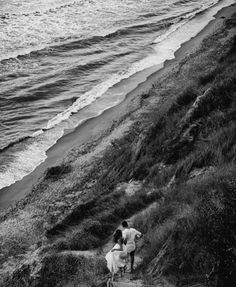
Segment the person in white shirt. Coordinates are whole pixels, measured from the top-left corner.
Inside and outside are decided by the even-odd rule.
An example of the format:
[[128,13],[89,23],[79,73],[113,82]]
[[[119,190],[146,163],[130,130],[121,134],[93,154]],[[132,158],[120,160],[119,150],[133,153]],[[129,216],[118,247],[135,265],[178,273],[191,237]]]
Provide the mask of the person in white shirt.
[[123,244],[122,232],[119,228],[114,234],[113,236],[113,240],[115,244],[113,248],[107,253],[105,257],[107,261],[107,266],[110,271],[112,276],[111,279],[113,281],[116,274],[117,274],[119,270],[122,277],[122,272],[125,267],[126,263],[127,252],[125,251],[125,247]]
[[123,221],[122,224],[123,229],[122,233],[124,241],[124,243],[126,246],[127,253],[130,255],[131,263],[131,273],[133,273],[134,260],[134,256],[136,247],[136,245],[135,241],[140,238],[142,237],[142,233],[138,231],[134,228],[130,228],[127,222],[128,221]]

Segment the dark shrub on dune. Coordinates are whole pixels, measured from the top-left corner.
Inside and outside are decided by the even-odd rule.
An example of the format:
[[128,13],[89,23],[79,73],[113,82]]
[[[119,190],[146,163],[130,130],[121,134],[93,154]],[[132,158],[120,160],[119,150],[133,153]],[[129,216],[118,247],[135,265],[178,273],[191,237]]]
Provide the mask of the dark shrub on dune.
[[192,86],[187,86],[180,94],[171,106],[168,112],[168,115],[170,115],[173,113],[179,112],[177,111],[181,109],[182,109],[183,106],[186,106],[193,102],[197,97],[198,95],[198,91],[197,93],[196,87]]
[[70,173],[72,170],[72,166],[68,164],[60,164],[62,165],[55,166],[48,168],[46,172],[45,179],[53,180],[57,180],[62,176],[65,174]]
[[54,287],[56,286],[61,287],[68,286],[72,287],[79,286],[97,286],[104,280],[103,278],[99,279],[99,276],[106,274],[107,272],[105,261],[100,258],[95,259],[91,259],[80,256],[75,256],[70,254],[64,255],[57,254],[59,255],[50,255],[44,259],[43,266],[44,266],[39,275],[38,284],[33,285],[31,286],[44,287]]

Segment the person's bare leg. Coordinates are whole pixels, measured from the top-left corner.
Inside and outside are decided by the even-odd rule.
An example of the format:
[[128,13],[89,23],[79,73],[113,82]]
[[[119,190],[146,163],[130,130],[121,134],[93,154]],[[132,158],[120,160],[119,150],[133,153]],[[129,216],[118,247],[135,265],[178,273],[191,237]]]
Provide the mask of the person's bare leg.
[[123,276],[122,277],[123,273],[122,275],[123,268],[121,267],[119,268],[120,270],[121,279]]

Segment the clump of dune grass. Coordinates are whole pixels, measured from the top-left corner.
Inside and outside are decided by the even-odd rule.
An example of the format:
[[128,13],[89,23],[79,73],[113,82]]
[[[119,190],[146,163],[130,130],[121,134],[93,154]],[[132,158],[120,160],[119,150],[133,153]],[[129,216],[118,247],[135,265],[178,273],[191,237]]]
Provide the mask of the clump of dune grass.
[[29,286],[66,287],[84,286],[83,287],[97,286],[106,282],[106,278],[105,277],[108,272],[104,258],[96,257],[98,258],[86,258],[82,256],[77,256],[70,254],[51,254],[46,256],[43,260],[42,264],[42,268],[37,275],[37,277],[31,277],[30,274],[32,270],[29,265],[25,265],[17,272],[13,273],[11,280],[8,278],[3,278],[1,284],[5,287],[22,287]]
[[57,180],[64,175],[71,172],[72,170],[72,166],[69,164],[62,164],[57,166],[53,166],[49,168],[48,168],[45,174],[45,179],[48,180],[53,180],[53,181]]
[[233,251],[235,232],[235,211],[236,204],[235,189],[236,185],[235,170],[235,166],[226,166],[212,175],[197,181],[172,188],[172,189],[161,203],[151,210],[141,218],[137,218],[135,224],[145,232],[145,255],[143,267],[154,279],[163,276],[169,277],[175,283],[187,284],[197,282],[204,284],[209,284],[218,280],[221,282],[221,286],[230,286],[234,282],[235,276],[236,257]]
[[119,197],[116,197],[112,194],[96,201],[93,208],[89,209],[86,217],[80,221],[78,216],[78,221],[72,225],[68,225],[63,227],[60,225],[54,227],[54,229],[49,231],[48,234],[49,238],[53,241],[53,247],[57,250],[87,250],[97,248],[103,245],[112,234],[122,220],[143,209],[150,204],[160,198],[161,192],[157,189],[151,193],[147,194],[145,189],[136,194],[128,197],[121,193]]
[[83,287],[97,286],[104,281],[104,277],[108,272],[104,258],[86,258],[82,256],[77,256],[69,254],[56,254],[54,255],[50,255],[45,258],[43,266],[44,266],[39,275],[40,281],[41,286],[53,286],[64,287],[85,286]]
[[172,115],[171,114],[176,112],[181,109],[182,109],[183,106],[187,106],[191,103],[197,98],[198,94],[197,90],[195,86],[187,86],[182,92],[172,104],[168,112],[168,115]]

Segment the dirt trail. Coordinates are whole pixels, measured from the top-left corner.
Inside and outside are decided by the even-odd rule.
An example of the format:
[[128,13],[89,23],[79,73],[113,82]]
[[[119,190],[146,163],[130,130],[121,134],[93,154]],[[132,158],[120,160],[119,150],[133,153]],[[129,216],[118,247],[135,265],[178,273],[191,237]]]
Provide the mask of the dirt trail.
[[[110,287],[146,287],[153,286],[155,285],[144,285],[144,284],[141,279],[140,280],[137,276],[130,273],[130,266],[129,257],[127,260],[127,265],[126,272],[124,272],[121,278],[120,274],[116,277],[115,282],[110,283]],[[63,251],[59,253],[62,255],[71,255],[80,257],[82,256],[89,259],[97,257],[105,258],[105,255],[111,250],[114,245],[112,241],[112,237],[110,237],[108,242],[104,245],[103,246],[96,249],[88,250],[84,251],[78,250]],[[156,205],[156,203],[152,203],[152,204],[140,212],[137,213],[131,217],[127,219],[127,220],[131,226],[132,226],[136,216],[139,216],[147,212]],[[135,255],[134,269],[135,269],[142,263],[142,259],[141,250],[138,250]],[[154,286],[157,287],[166,287],[162,284],[159,284]],[[138,246],[142,243],[142,239],[141,242],[136,243]],[[121,229],[121,226],[117,226],[117,229]]]
[[[100,257],[105,258],[106,253],[112,248],[114,244],[113,244],[112,240],[108,240],[110,241],[101,248],[103,249],[98,249],[82,251],[73,250],[60,252],[61,255],[71,255],[80,257],[81,256],[85,257],[89,259],[90,258]],[[135,279],[133,278],[133,274],[130,274],[130,266],[128,260],[127,261],[127,268],[125,274],[124,272],[121,278],[120,274],[116,277],[115,282],[112,282],[112,285],[108,286],[115,287],[122,287],[120,286],[127,287],[145,287],[140,279]],[[134,269],[136,269],[138,265],[142,262],[142,257],[141,259],[140,254],[136,254],[135,257]]]

